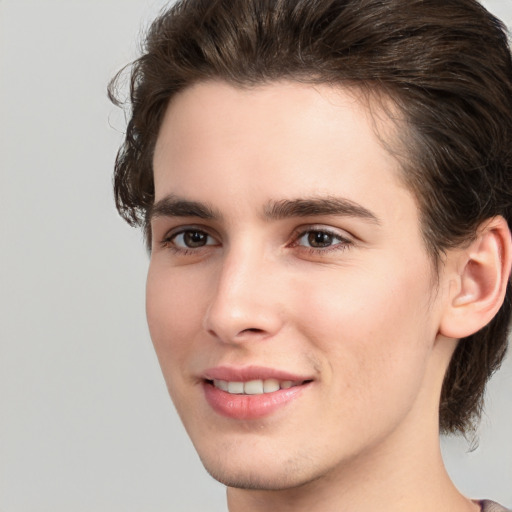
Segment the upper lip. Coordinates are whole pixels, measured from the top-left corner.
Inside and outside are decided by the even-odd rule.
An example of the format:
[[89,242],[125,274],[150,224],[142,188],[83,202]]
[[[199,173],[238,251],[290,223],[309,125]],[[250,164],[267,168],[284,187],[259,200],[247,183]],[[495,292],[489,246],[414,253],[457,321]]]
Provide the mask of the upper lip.
[[221,380],[233,382],[245,382],[253,380],[258,380],[275,379],[279,381],[305,381],[313,379],[309,376],[300,375],[277,369],[259,366],[242,366],[238,367],[232,366],[219,366],[205,370],[201,377],[206,380]]

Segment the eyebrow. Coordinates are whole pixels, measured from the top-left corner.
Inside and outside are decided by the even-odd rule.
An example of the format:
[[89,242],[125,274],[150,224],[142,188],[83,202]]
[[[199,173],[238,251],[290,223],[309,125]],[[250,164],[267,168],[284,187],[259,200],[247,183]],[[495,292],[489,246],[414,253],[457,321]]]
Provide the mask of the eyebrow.
[[[265,205],[262,216],[267,220],[278,220],[296,217],[309,217],[329,215],[362,218],[380,226],[380,220],[373,212],[359,204],[345,198],[328,196],[326,197],[317,197],[280,200],[276,201],[272,200]],[[147,219],[151,220],[158,217],[194,217],[209,220],[222,220],[221,213],[208,204],[177,197],[171,194],[154,203],[148,212]]]
[[151,206],[148,212],[147,217],[150,221],[155,218],[160,217],[194,217],[212,220],[221,219],[222,215],[209,205],[200,202],[183,199],[173,195],[168,195],[158,201]]
[[345,198],[329,196],[327,197],[318,197],[288,200],[272,201],[265,206],[264,217],[270,220],[277,220],[292,217],[301,217],[331,215],[361,218],[369,221],[375,224],[380,225],[379,219],[373,212],[359,204]]

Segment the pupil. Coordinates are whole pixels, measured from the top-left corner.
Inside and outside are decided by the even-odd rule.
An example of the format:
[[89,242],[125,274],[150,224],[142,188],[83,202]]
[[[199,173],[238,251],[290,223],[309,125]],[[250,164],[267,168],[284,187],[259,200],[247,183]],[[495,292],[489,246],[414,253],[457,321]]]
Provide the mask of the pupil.
[[207,240],[207,237],[205,233],[197,232],[193,231],[189,231],[184,234],[184,238],[185,244],[189,247],[201,247],[205,245]]
[[313,232],[309,234],[308,239],[309,244],[314,247],[326,247],[332,244],[332,235],[322,232]]

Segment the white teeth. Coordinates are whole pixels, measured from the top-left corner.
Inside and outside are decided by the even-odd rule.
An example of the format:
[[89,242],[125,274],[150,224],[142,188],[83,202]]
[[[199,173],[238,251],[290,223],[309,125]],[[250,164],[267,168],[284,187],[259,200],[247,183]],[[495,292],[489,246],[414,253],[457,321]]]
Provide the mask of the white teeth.
[[274,379],[268,379],[263,382],[263,392],[266,393],[274,392],[279,390],[280,388],[280,384],[278,380]]
[[244,390],[245,394],[255,395],[258,394],[262,394],[264,391],[263,381],[261,380],[251,380],[253,381],[249,381],[244,384]]
[[271,393],[279,390],[280,389],[287,389],[302,384],[302,381],[283,381],[281,382],[276,379],[259,380],[255,380],[244,382],[234,382],[215,379],[213,383],[216,388],[231,394],[239,394],[256,395],[266,393]]
[[228,383],[227,381],[219,380],[214,380],[214,386],[224,391],[228,391]]
[[227,384],[228,388],[228,392],[232,394],[243,394],[244,392],[244,383],[242,382],[228,382]]

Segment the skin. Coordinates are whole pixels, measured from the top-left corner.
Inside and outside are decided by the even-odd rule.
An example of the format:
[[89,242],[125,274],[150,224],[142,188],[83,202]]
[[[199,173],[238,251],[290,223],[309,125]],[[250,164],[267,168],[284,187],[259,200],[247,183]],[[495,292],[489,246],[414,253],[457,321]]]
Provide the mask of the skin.
[[[172,400],[208,472],[228,486],[229,511],[290,510],[298,511],[477,510],[477,506],[456,492],[443,467],[438,440],[438,413],[440,385],[457,340],[443,336],[439,329],[454,287],[450,261],[445,262],[437,279],[421,237],[418,208],[411,192],[401,183],[399,163],[383,148],[375,132],[375,123],[354,91],[284,82],[242,89],[217,81],[193,85],[173,99],[164,118],[154,154],[155,203],[166,206],[171,198],[197,202],[211,210],[212,218],[160,208],[151,220],[153,243],[147,285],[147,315],[152,338]],[[264,366],[311,377],[312,381],[298,398],[270,415],[256,420],[237,420],[217,414],[206,401],[201,376],[205,369],[221,365]],[[269,207],[279,201],[339,198],[371,213],[371,217],[355,212],[269,216]],[[393,134],[394,124],[380,118],[379,133]],[[194,236],[204,245],[186,247]]]

